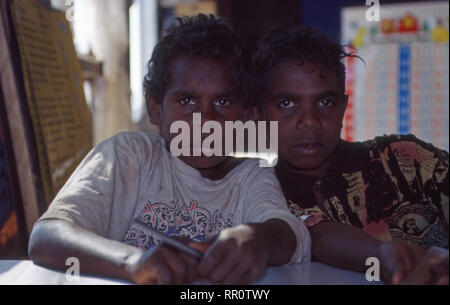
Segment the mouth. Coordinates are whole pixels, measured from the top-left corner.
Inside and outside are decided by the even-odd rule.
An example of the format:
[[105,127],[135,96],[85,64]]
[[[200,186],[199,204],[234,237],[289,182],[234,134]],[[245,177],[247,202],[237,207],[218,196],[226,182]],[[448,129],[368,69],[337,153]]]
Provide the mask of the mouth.
[[323,148],[323,144],[319,142],[311,141],[306,141],[301,143],[294,146],[291,146],[291,150],[294,152],[304,156],[312,156],[318,153]]
[[191,147],[191,154],[192,156],[196,156],[213,155],[214,154],[214,150],[209,148],[195,147]]
[[197,144],[200,144],[198,145],[194,145],[193,142],[190,146],[190,150],[191,156],[208,156],[206,157],[213,156],[223,156],[224,154],[224,145],[221,146],[219,142],[217,146],[216,143],[212,143],[209,145],[203,145],[203,141]]

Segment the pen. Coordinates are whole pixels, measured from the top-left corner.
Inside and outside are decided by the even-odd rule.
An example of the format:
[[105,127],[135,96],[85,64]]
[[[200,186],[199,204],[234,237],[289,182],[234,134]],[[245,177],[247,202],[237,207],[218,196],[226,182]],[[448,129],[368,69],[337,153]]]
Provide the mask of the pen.
[[203,255],[202,253],[194,249],[175,239],[165,234],[160,232],[153,228],[145,225],[135,220],[133,223],[135,225],[140,229],[147,232],[153,236],[158,238],[160,239],[166,244],[178,250],[182,251],[191,255],[198,259],[202,259]]

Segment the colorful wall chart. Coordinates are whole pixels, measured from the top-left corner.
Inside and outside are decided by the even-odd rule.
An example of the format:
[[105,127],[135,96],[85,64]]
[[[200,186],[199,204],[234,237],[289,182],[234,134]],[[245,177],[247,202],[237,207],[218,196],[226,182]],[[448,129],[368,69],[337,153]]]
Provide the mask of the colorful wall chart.
[[349,106],[345,119],[343,137],[350,141],[361,141],[385,134],[413,134],[423,140],[449,151],[449,2],[428,2],[388,5],[381,5],[381,21],[371,23],[364,18],[367,7],[345,8],[342,12],[342,44],[353,46],[347,50],[354,52],[365,61],[354,58],[347,58],[345,62],[347,69],[347,92],[350,97]]

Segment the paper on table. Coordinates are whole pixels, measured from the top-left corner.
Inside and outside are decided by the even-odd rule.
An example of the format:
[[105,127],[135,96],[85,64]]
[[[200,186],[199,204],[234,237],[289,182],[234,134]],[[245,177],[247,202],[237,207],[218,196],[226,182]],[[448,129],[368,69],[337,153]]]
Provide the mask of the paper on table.
[[66,278],[66,274],[63,272],[47,269],[36,265],[30,261],[18,261],[16,265],[4,273],[0,275],[0,285],[125,285],[130,283],[121,280],[97,278],[98,277],[80,276],[78,281],[70,281]]
[[[381,282],[368,282],[365,278],[364,274],[332,267],[318,262],[308,262],[308,263],[289,265],[278,267],[270,267],[260,279],[253,283],[256,285],[375,285],[384,284]],[[0,284],[25,285],[121,285],[130,283],[120,280],[81,276],[80,281],[70,282],[66,277],[64,272],[55,271],[37,266],[30,261],[18,261],[14,267],[10,268],[10,262],[7,263],[9,270],[4,273],[0,274]],[[199,279],[192,284],[195,285],[208,285],[212,283],[204,279]],[[6,264],[0,261],[0,267]]]

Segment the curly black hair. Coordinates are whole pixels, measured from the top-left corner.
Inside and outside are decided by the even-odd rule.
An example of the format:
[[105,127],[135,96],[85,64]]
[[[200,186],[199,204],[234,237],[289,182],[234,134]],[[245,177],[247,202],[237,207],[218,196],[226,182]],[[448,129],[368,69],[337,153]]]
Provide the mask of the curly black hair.
[[270,75],[273,68],[283,60],[288,58],[299,59],[303,62],[307,61],[311,62],[320,69],[325,68],[331,69],[335,74],[337,78],[341,89],[344,94],[345,90],[345,79],[346,75],[345,68],[343,61],[345,57],[360,57],[351,53],[347,53],[344,46],[334,43],[320,33],[317,29],[310,27],[300,27],[289,29],[278,26],[273,28],[256,43],[256,48],[252,57],[252,104],[261,107],[260,102],[260,97],[263,91],[269,87]]
[[167,34],[159,41],[155,47],[151,58],[147,65],[148,72],[144,79],[144,92],[146,100],[153,99],[158,103],[162,103],[166,89],[170,81],[170,71],[169,67],[172,60],[179,55],[185,55],[203,58],[214,58],[225,62],[231,66],[233,70],[235,82],[238,89],[243,98],[244,106],[247,106],[248,87],[249,71],[251,57],[250,50],[247,44],[239,35],[234,32],[224,19],[218,18],[211,14],[209,15],[199,14],[194,17],[182,17],[176,18],[178,25],[174,26],[167,30]]

